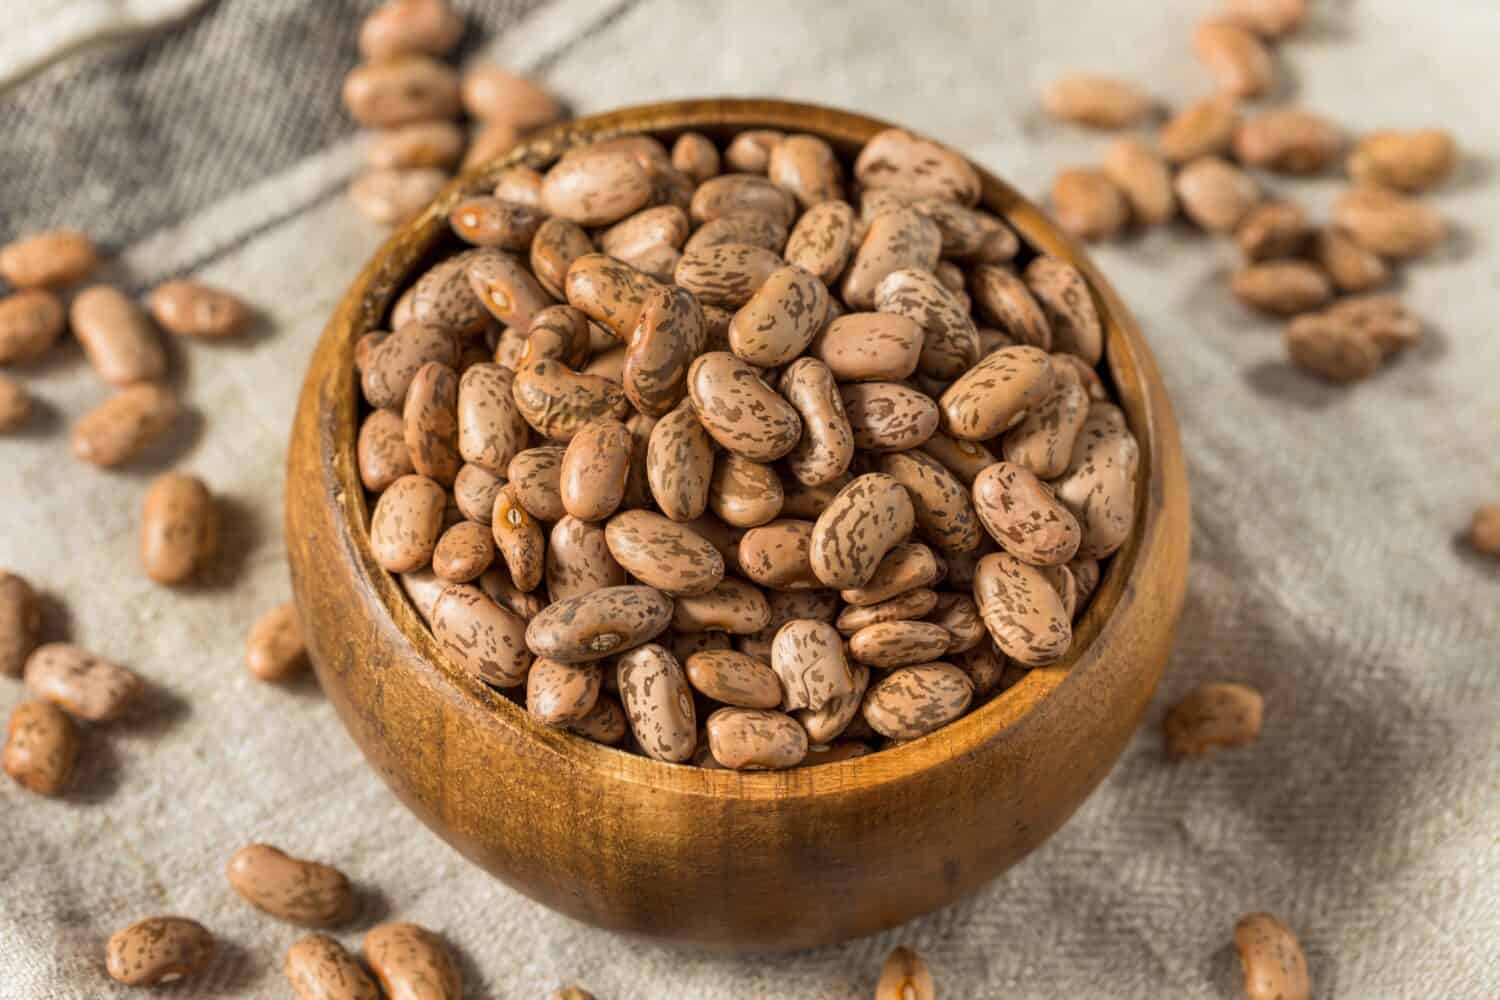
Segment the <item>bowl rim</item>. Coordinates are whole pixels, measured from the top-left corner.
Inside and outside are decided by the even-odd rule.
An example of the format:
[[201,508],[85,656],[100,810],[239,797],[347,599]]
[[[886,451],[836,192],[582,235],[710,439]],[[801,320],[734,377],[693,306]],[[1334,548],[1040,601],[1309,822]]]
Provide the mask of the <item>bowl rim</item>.
[[818,134],[846,154],[880,130],[901,126],[861,114],[809,103],[749,98],[709,98],[636,105],[568,121],[545,130],[498,158],[461,174],[418,216],[391,234],[347,290],[321,338],[337,338],[339,361],[318,394],[321,409],[333,398],[346,401],[321,415],[326,425],[320,437],[326,475],[335,479],[332,498],[343,549],[351,554],[359,585],[375,597],[396,630],[412,645],[415,656],[397,655],[401,668],[431,670],[446,683],[449,694],[487,712],[493,723],[556,754],[568,766],[604,772],[619,780],[679,795],[780,800],[869,788],[903,779],[974,753],[981,745],[1026,726],[1048,710],[1049,694],[1106,665],[1102,653],[1113,623],[1143,600],[1132,581],[1146,547],[1158,543],[1160,520],[1166,515],[1161,466],[1155,459],[1164,421],[1171,423],[1170,407],[1153,408],[1149,388],[1162,380],[1145,338],[1121,299],[1077,243],[1020,192],[965,155],[982,182],[980,205],[1000,216],[1034,249],[1072,263],[1087,279],[1105,331],[1104,360],[1140,449],[1133,529],[1122,548],[1114,554],[1084,614],[1074,624],[1074,643],[1058,664],[1037,668],[983,705],[924,737],[855,758],[776,771],[737,771],[668,763],[534,723],[523,708],[449,661],[394,574],[376,563],[368,532],[370,509],[355,461],[360,399],[352,357],[359,337],[382,326],[397,296],[447,235],[447,210],[460,199],[490,190],[499,172],[516,165],[541,167],[576,145],[629,134],[673,135],[685,131],[732,132],[754,127]]

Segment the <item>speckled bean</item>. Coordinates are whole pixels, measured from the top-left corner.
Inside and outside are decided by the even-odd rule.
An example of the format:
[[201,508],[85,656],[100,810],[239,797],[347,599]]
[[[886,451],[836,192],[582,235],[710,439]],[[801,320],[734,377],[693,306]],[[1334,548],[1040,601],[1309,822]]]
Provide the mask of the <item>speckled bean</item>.
[[76,230],[60,229],[34,233],[19,238],[0,248],[0,277],[17,289],[53,289],[72,285],[85,279],[97,265],[98,254],[93,242],[84,234]]
[[746,304],[774,273],[784,266],[779,255],[762,247],[745,244],[721,244],[684,253],[674,275],[676,283],[703,303],[735,310]]
[[227,866],[226,874],[231,887],[244,899],[256,908],[285,921],[309,927],[326,927],[342,922],[352,914],[354,903],[354,893],[348,879],[337,869],[329,865],[293,857],[273,846],[265,844],[252,844],[234,853]]
[[371,543],[377,562],[388,571],[402,573],[422,569],[428,565],[442,527],[446,495],[440,484],[424,476],[413,474],[398,478],[378,499],[372,516],[370,533]]
[[200,478],[170,471],[155,479],[146,492],[140,526],[139,555],[147,576],[155,582],[170,585],[184,582],[202,570],[218,548],[219,514],[212,495]]
[[629,650],[618,658],[617,667],[621,699],[632,731],[643,752],[656,759],[679,764],[690,760],[696,747],[697,734],[696,715],[692,695],[685,672],[671,652],[660,645],[649,643]]
[[633,510],[617,514],[606,524],[606,540],[615,560],[628,572],[643,583],[674,596],[707,593],[724,577],[724,561],[713,545],[686,525],[674,522],[656,512]]
[[443,328],[432,324],[415,322],[406,325],[382,340],[369,352],[366,363],[361,366],[361,387],[366,401],[376,409],[401,410],[411,383],[424,364],[434,361],[455,369],[459,363],[459,346],[453,335]]
[[690,521],[702,515],[708,504],[710,482],[714,472],[714,454],[712,440],[699,421],[690,401],[685,401],[659,421],[650,433],[647,456],[647,475],[652,495],[662,512],[674,521]]
[[844,276],[841,288],[844,303],[856,310],[875,309],[877,289],[890,274],[905,269],[929,274],[937,265],[942,249],[941,231],[931,218],[909,207],[898,207],[882,213],[871,221]]
[[871,624],[855,632],[849,639],[849,651],[855,660],[873,667],[885,669],[930,662],[947,652],[951,636],[941,625],[923,621],[897,620]]
[[65,712],[48,700],[31,700],[18,703],[9,717],[5,745],[0,757],[0,766],[13,781],[34,794],[57,797],[65,790],[76,763],[79,741],[77,727]]
[[709,352],[697,358],[689,369],[688,390],[700,422],[721,447],[751,461],[767,462],[782,458],[795,447],[801,435],[801,421],[795,409],[762,379],[755,368],[728,352]]
[[921,446],[937,429],[940,418],[938,406],[925,394],[904,384],[885,382],[863,382],[843,385],[840,392],[855,447],[869,452],[887,452],[904,451]]
[[1269,913],[1259,912],[1240,917],[1235,926],[1234,939],[1243,970],[1245,994],[1249,1000],[1309,1000],[1312,994],[1306,959],[1295,933],[1284,923]]
[[462,987],[459,973],[439,938],[431,932],[414,923],[382,923],[366,933],[363,944],[365,958],[389,1000],[460,1000]]
[[823,201],[809,208],[798,220],[785,242],[783,254],[788,263],[798,266],[814,275],[826,285],[831,286],[842,273],[859,243],[857,239],[859,226],[854,210],[846,201]]
[[118,387],[160,378],[166,372],[166,358],[158,337],[143,311],[119,290],[106,286],[95,286],[80,293],[73,301],[70,311],[70,326],[97,374],[107,382]]
[[115,981],[132,986],[148,986],[175,981],[202,971],[214,957],[215,943],[209,931],[201,924],[185,917],[159,916],[142,919],[114,933],[106,943],[106,971]]
[[909,740],[926,735],[957,718],[968,708],[973,696],[973,685],[964,671],[946,662],[931,662],[897,669],[869,689],[863,705],[863,717],[877,732],[892,739]]
[[845,485],[817,518],[811,540],[811,562],[815,574],[827,586],[840,589],[865,586],[887,553],[910,534],[915,524],[915,516],[911,500],[903,487],[892,477],[882,474],[866,474]]
[[528,714],[543,725],[565,727],[582,720],[591,712],[599,696],[602,685],[602,672],[596,664],[566,664],[546,658],[538,658],[532,665],[527,678],[526,703]]
[[776,673],[763,661],[729,649],[716,649],[697,652],[688,657],[686,665],[687,678],[694,688],[713,700],[730,706],[754,709],[770,709],[778,707],[782,698],[782,688]]
[[630,405],[620,384],[598,376],[575,372],[557,360],[546,359],[530,364],[516,373],[512,389],[512,397],[527,423],[545,437],[560,441],[570,440],[582,427],[594,420],[608,418],[623,419],[628,413]]
[[783,624],[774,637],[771,652],[771,666],[781,681],[784,692],[783,707],[789,711],[799,709],[820,710],[832,699],[846,697],[854,690],[854,678],[845,654],[842,636],[827,622],[798,619]]
[[361,964],[336,939],[324,934],[311,934],[300,939],[288,949],[283,964],[283,972],[299,1000],[380,1000],[379,990]]
[[736,528],[750,528],[767,523],[780,514],[784,501],[784,489],[780,478],[774,468],[766,464],[754,462],[726,451],[717,457],[709,485],[708,502],[710,510],[723,522]]
[[679,632],[723,631],[736,635],[747,636],[765,629],[770,622],[770,609],[765,595],[758,587],[737,578],[727,577],[705,594],[676,598],[672,626]]
[[464,583],[479,578],[489,567],[497,554],[490,524],[464,520],[449,526],[438,539],[432,558],[432,565],[435,575],[448,582]]
[[706,324],[701,307],[693,295],[679,287],[659,286],[649,291],[643,300],[636,324],[628,335],[626,355],[621,377],[627,397],[640,413],[653,417],[663,417],[683,399],[687,393],[686,381],[690,365],[703,349],[707,339]]
[[841,591],[842,598],[851,605],[866,606],[883,602],[913,589],[932,586],[943,579],[946,571],[945,564],[926,546],[920,543],[908,542],[893,547],[880,562],[866,584],[855,588],[848,588]]
[[288,601],[269,609],[258,618],[250,629],[246,639],[245,663],[249,672],[256,680],[271,683],[284,681],[307,667],[306,649],[295,603]]
[[1009,462],[999,462],[985,470],[973,484],[973,505],[984,526],[1002,547],[1027,563],[1037,566],[1056,566],[1068,562],[1077,552],[1082,536],[1080,525],[1073,513],[1053,495],[1051,489],[1026,468]]
[[439,645],[455,664],[481,681],[502,688],[516,687],[524,683],[533,658],[525,642],[527,623],[521,616],[498,604],[480,588],[467,584],[450,584],[439,596],[432,609],[432,628]]
[[780,769],[797,766],[807,754],[808,734],[797,721],[783,712],[743,708],[722,708],[711,714],[706,723],[709,743],[714,759],[722,766],[734,770]]
[[914,508],[916,529],[928,542],[943,552],[964,552],[974,550],[980,542],[980,528],[968,490],[962,482],[936,460],[918,450],[882,455],[876,467],[906,488]]
[[359,124],[368,128],[390,128],[425,120],[453,118],[460,110],[459,78],[450,67],[425,55],[411,53],[360,65],[349,73],[343,85],[343,99],[346,107]]
[[[407,453],[416,472],[445,485],[451,484],[464,460],[475,460],[467,454],[461,458],[458,448],[458,424],[459,378],[453,369],[438,362],[428,362],[419,369],[408,390],[403,407],[403,432]],[[500,372],[507,371],[491,365],[477,365],[470,369],[485,368]]]
[[152,383],[142,383],[125,388],[83,416],[74,426],[71,442],[73,454],[80,459],[102,467],[113,467],[128,461],[166,431],[177,417],[178,405],[170,390]]
[[585,521],[600,521],[610,516],[619,508],[624,496],[631,452],[631,435],[624,423],[614,419],[600,419],[585,425],[570,441],[562,461],[559,480],[559,491],[564,509],[571,515]]
[[27,688],[35,696],[54,703],[76,718],[92,722],[109,721],[120,717],[140,695],[144,688],[143,680],[129,669],[97,656],[75,645],[64,643],[49,643],[36,648],[27,659],[24,672]]
[[589,662],[638,646],[653,639],[667,628],[672,618],[672,600],[661,592],[649,586],[615,586],[573,596],[550,605],[532,619],[527,629],[527,644],[535,654],[564,662]]
[[0,676],[19,676],[22,672],[26,658],[35,646],[41,627],[41,606],[37,594],[28,581],[18,575],[0,569]]
[[744,173],[729,173],[707,180],[692,193],[690,213],[694,222],[701,224],[734,212],[747,211],[761,212],[776,220],[784,228],[789,227],[796,215],[796,206],[793,196],[762,176]]
[[987,440],[1020,423],[1030,408],[1041,404],[1049,395],[1054,379],[1050,357],[1037,347],[1017,346],[1002,349],[986,357],[954,381],[941,397],[940,406],[944,430],[955,438],[972,441]]
[[1127,427],[1123,412],[1112,403],[1098,403],[1093,406],[1080,434],[1067,471],[1052,485],[1058,500],[1073,513],[1082,529],[1082,541],[1077,554],[1083,559],[1100,559],[1113,553],[1124,543],[1134,523],[1136,477],[1140,454],[1136,440]]
[[1044,666],[1058,661],[1067,654],[1072,638],[1071,622],[1060,597],[1040,570],[1007,553],[988,554],[978,565],[974,582],[975,598],[986,626],[995,642],[1006,655],[1026,666]]
[[948,147],[899,128],[888,128],[867,141],[856,159],[854,171],[856,179],[862,188],[894,188],[908,190],[923,196],[932,196],[973,206],[979,199],[980,185],[978,174],[962,156]]
[[879,283],[873,303],[877,311],[904,316],[917,322],[924,332],[918,366],[919,372],[940,379],[953,379],[968,369],[979,359],[979,336],[968,308],[930,272],[904,268],[890,273]]

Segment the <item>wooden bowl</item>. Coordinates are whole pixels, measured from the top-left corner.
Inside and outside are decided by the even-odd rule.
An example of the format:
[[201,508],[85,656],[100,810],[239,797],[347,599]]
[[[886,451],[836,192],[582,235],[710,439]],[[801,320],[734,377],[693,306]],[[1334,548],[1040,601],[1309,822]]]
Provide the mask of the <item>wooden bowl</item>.
[[690,128],[720,139],[749,127],[820,134],[847,157],[888,123],[823,107],[761,100],[701,100],[631,108],[567,123],[452,184],[432,207],[389,239],[348,291],[311,359],[291,439],[286,492],[286,533],[296,598],[318,679],[365,756],[409,808],[469,859],[534,899],[585,922],[689,945],[750,951],[810,948],[889,928],[969,894],[1048,839],[1106,775],[1140,720],[1166,664],[1185,590],[1189,547],[1189,500],[1178,430],[1151,351],[1120,300],[1071,239],[1014,189],[982,169],[983,201],[1036,249],[1068,259],[1091,280],[1106,326],[1108,368],[1142,450],[1135,530],[1112,563],[1077,631],[1067,662],[1034,671],[988,704],[924,739],[855,760],[781,772],[740,773],[664,764],[533,724],[522,709],[449,663],[394,578],[376,564],[367,536],[369,511],[354,461],[359,395],[352,359],[358,336],[382,324],[398,292],[441,251],[453,245],[444,217],[456,198],[491,187],[497,170],[520,161],[541,167],[571,145],[628,132],[646,132],[665,139]]

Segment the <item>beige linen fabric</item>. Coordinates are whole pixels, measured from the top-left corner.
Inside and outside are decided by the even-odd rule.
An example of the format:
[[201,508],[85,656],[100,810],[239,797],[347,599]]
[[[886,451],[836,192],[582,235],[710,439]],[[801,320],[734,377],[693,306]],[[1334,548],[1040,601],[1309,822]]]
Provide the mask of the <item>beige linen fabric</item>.
[[[971,899],[882,936],[791,957],[744,959],[686,954],[588,929],[533,904],[472,867],[409,816],[363,762],[311,681],[278,690],[249,681],[241,665],[243,633],[259,611],[287,596],[280,504],[284,444],[303,365],[340,292],[382,237],[325,188],[358,167],[357,144],[334,148],[124,252],[118,276],[142,286],[217,247],[229,246],[199,276],[242,291],[266,316],[253,335],[231,344],[173,344],[178,385],[192,411],[171,440],[125,471],[100,472],[67,456],[67,427],[106,393],[72,345],[23,375],[42,411],[22,437],[0,439],[0,564],[32,578],[50,597],[49,629],[132,666],[152,683],[135,718],[87,730],[77,788],[61,802],[38,799],[0,781],[0,998],[126,997],[103,977],[102,944],[112,930],[151,912],[193,915],[218,934],[223,952],[207,974],[171,996],[258,998],[290,995],[278,968],[297,932],[233,897],[221,873],[231,851],[255,839],[337,864],[372,894],[370,914],[418,921],[441,932],[460,954],[469,997],[536,998],[576,980],[605,1000],[660,998],[868,998],[884,953],[901,942],[926,955],[944,998],[1237,997],[1231,926],[1243,911],[1271,909],[1301,933],[1320,998],[1490,998],[1500,993],[1500,663],[1500,565],[1470,555],[1456,539],[1476,503],[1500,499],[1500,346],[1494,229],[1500,218],[1493,56],[1500,8],[1486,0],[1322,2],[1313,24],[1278,57],[1300,101],[1354,130],[1438,122],[1452,126],[1469,155],[1458,179],[1434,199],[1456,231],[1434,259],[1403,271],[1403,295],[1432,325],[1426,341],[1364,385],[1331,389],[1287,366],[1275,324],[1246,314],[1224,288],[1233,248],[1172,225],[1096,252],[1154,344],[1182,423],[1194,493],[1195,562],[1176,654],[1147,722],[1103,787],[1047,845]],[[809,99],[884,116],[946,140],[1036,195],[1059,165],[1096,160],[1106,140],[1044,121],[1035,95],[1063,71],[1114,71],[1176,105],[1208,88],[1188,42],[1193,19],[1213,4],[1197,0],[950,3],[844,0],[703,4],[691,0],[551,4],[493,49],[522,70],[564,38],[583,38],[540,70],[583,113],[625,103],[716,92]],[[170,592],[147,583],[135,562],[135,526],[145,482],[167,467],[203,475],[226,505],[225,556],[206,585]],[[1196,683],[1238,680],[1266,692],[1266,727],[1256,746],[1183,763],[1165,760],[1157,730],[1164,707]],[[1284,186],[1323,210],[1340,185],[1331,179]],[[22,698],[20,684],[0,679],[0,711]],[[368,919],[338,935],[355,947]]]

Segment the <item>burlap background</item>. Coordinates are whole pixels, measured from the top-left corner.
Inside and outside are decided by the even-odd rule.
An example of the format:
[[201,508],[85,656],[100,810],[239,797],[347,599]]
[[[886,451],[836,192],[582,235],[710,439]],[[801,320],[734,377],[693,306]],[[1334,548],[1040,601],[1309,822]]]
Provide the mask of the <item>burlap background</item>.
[[[1495,642],[1500,572],[1455,541],[1475,503],[1500,498],[1498,283],[1491,229],[1500,218],[1494,79],[1500,8],[1486,0],[1318,2],[1315,23],[1280,55],[1295,97],[1353,129],[1443,122],[1470,153],[1460,177],[1436,199],[1456,232],[1435,259],[1404,271],[1403,295],[1432,325],[1426,342],[1366,384],[1342,390],[1316,383],[1285,364],[1276,328],[1236,307],[1223,286],[1232,248],[1173,226],[1097,252],[1155,344],[1183,425],[1194,492],[1195,563],[1177,654],[1147,724],[1101,790],[1049,844],[973,899],[882,937],[788,958],[739,960],[685,954],[593,931],[532,905],[468,865],[406,814],[364,764],[312,684],[272,689],[250,682],[240,664],[243,631],[258,612],[288,593],[279,524],[283,444],[304,360],[341,289],[381,238],[339,194],[362,155],[335,103],[338,74],[352,61],[353,1],[224,0],[157,42],[72,58],[0,96],[0,235],[63,220],[102,233],[119,251],[112,275],[136,289],[186,269],[241,291],[266,317],[252,337],[221,345],[174,345],[178,385],[194,411],[174,436],[124,472],[102,473],[67,456],[66,428],[105,392],[72,346],[22,374],[42,410],[22,436],[0,440],[0,561],[46,588],[51,635],[69,637],[138,669],[153,686],[134,718],[87,731],[79,784],[64,801],[42,801],[0,781],[0,998],[124,997],[103,978],[102,942],[113,929],[152,911],[195,915],[221,936],[222,957],[178,997],[285,997],[280,955],[299,932],[258,915],[228,891],[221,869],[232,850],[256,838],[339,864],[374,896],[366,921],[340,935],[352,946],[368,921],[389,914],[439,928],[462,958],[470,996],[532,999],[577,980],[606,1000],[670,998],[866,998],[884,952],[904,941],[928,957],[945,998],[1237,996],[1231,925],[1244,910],[1270,908],[1300,930],[1321,998],[1481,998],[1500,992],[1500,693]],[[978,2],[566,0],[548,4],[470,4],[493,32],[493,56],[539,75],[583,110],[709,92],[815,99],[899,120],[951,142],[1035,194],[1058,165],[1095,158],[1104,140],[1045,122],[1035,105],[1039,87],[1063,70],[1112,70],[1177,104],[1207,88],[1187,39],[1207,0]],[[146,583],[135,562],[136,513],[148,477],[174,466],[205,476],[229,510],[223,562],[207,585],[172,593]],[[1163,758],[1156,726],[1167,703],[1196,683],[1239,679],[1266,692],[1267,726],[1255,747],[1179,764]],[[1322,210],[1339,184],[1326,180],[1282,186]],[[23,697],[20,684],[0,681],[0,711]]]

